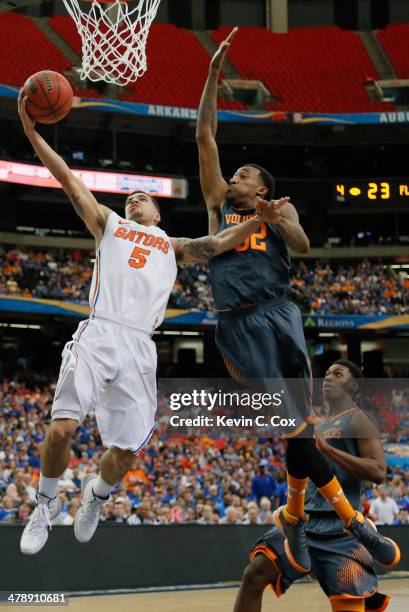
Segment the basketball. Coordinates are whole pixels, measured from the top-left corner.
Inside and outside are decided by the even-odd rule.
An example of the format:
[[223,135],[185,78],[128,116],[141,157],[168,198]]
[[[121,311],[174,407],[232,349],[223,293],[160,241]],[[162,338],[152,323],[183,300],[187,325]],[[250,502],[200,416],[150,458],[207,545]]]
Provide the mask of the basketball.
[[27,110],[29,114],[36,122],[46,124],[53,124],[65,118],[71,109],[73,96],[72,88],[68,80],[62,75],[54,71],[45,70],[36,73],[27,79],[24,85],[24,93],[28,97],[27,104]]

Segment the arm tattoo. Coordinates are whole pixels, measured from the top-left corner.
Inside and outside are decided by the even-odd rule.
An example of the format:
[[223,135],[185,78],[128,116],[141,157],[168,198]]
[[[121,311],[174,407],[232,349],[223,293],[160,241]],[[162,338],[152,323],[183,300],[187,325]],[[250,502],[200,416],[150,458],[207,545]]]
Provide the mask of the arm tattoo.
[[198,116],[198,124],[207,125],[211,127],[213,135],[215,135],[217,130],[217,77],[211,74],[206,84],[200,104]]
[[178,245],[180,249],[180,258],[183,262],[184,259],[193,259],[197,261],[207,261],[216,255],[216,250],[213,236],[207,236],[195,239],[181,238],[178,239]]

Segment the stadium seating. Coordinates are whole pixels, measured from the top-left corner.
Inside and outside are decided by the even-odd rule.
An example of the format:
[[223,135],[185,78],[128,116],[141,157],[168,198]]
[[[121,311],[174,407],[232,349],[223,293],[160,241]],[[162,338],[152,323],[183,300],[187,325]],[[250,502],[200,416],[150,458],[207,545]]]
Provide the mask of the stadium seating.
[[[0,83],[17,87],[22,86],[27,78],[34,73],[47,68],[63,74],[71,68],[71,64],[61,52],[45,35],[31,19],[20,14],[10,12],[1,14],[0,19],[0,54],[8,60],[0,62]],[[74,95],[86,97],[101,97],[97,90],[79,88],[73,85]]]
[[[296,112],[364,112],[394,109],[390,103],[372,103],[368,98],[364,85],[366,78],[378,75],[357,33],[343,31],[335,27],[307,28],[295,28],[286,35],[278,34],[260,28],[242,27],[229,53],[230,59],[243,78],[262,80],[279,101],[268,105],[268,109]],[[125,90],[120,97],[128,101],[194,108],[198,106],[209,63],[208,53],[192,33],[169,24],[153,24],[148,41],[148,73],[135,84]],[[45,67],[64,73],[71,68],[70,62],[42,32],[30,18],[14,13],[3,13],[0,18],[0,45],[4,46],[3,56],[9,59],[0,65],[0,83],[18,86],[31,74]],[[379,34],[379,38],[396,66],[400,76],[407,76],[409,69],[406,32],[409,26],[391,26]],[[62,39],[80,56],[81,42],[72,19],[67,15],[55,15],[49,19],[49,24]],[[245,105],[239,102],[219,101],[219,109],[246,109]],[[83,90],[74,86],[74,93],[87,97],[101,97],[95,89]],[[213,33],[214,42],[219,43],[231,29],[223,27]]]
[[[239,31],[235,40],[229,51],[229,59],[244,78],[261,80],[280,101],[269,105],[269,110],[279,110],[308,112],[345,113],[378,111],[393,108],[391,105],[383,103],[371,103],[364,88],[365,78],[376,75],[376,71],[357,33],[344,31],[336,27],[293,28],[288,34],[275,34],[263,28],[243,27]],[[218,45],[232,28],[222,27],[212,35]]]
[[409,79],[409,24],[398,24],[396,25],[390,25],[385,29],[378,32],[377,36],[383,48],[389,57],[397,73],[400,78]]
[[21,86],[30,75],[45,68],[54,70],[62,73],[70,68],[70,63],[65,57],[48,39],[32,20],[20,14],[10,12],[2,14],[0,18],[0,51],[2,59],[0,63],[0,83],[16,86]]
[[82,47],[81,40],[74,23],[72,19],[69,15],[54,15],[48,19],[48,23],[54,30],[71,48],[80,57],[82,53]]

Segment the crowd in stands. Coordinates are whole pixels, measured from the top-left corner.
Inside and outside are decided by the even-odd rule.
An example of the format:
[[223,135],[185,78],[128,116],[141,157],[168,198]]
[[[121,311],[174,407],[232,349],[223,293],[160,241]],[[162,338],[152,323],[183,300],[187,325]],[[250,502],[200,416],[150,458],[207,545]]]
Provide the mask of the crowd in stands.
[[[315,262],[306,264],[302,262],[296,263],[291,275],[291,288],[293,296],[304,312],[317,315],[340,314],[374,315],[391,314],[398,315],[409,313],[409,276],[404,268],[398,271],[380,262],[364,260],[358,263],[343,264]],[[94,253],[59,249],[42,250],[0,247],[0,295],[63,300],[87,304],[92,275]],[[169,306],[175,308],[188,308],[205,311],[214,309],[207,264],[181,267],[170,298]]]
[[49,249],[45,250],[4,247],[0,246],[0,295],[7,295],[11,297],[20,297],[63,300],[74,302],[84,303],[88,302],[88,295],[91,282],[93,265],[92,256],[89,252],[58,249]]
[[379,315],[390,314],[405,314],[409,312],[409,276],[404,269],[398,271],[380,262],[371,262],[366,259],[359,263],[344,265],[333,265],[316,262],[310,267],[301,262],[297,267],[291,281],[293,291],[303,309],[312,314],[326,315],[333,314]]
[[[110,502],[101,510],[101,521],[134,525],[179,523],[216,524],[272,524],[272,511],[286,500],[287,490],[284,459],[286,443],[281,439],[234,439],[199,437],[169,437],[159,424],[158,428],[145,451],[136,458],[132,468],[114,492]],[[34,504],[40,465],[40,450],[49,421],[54,385],[28,389],[24,384],[5,380],[0,385],[0,525],[26,523]],[[81,492],[80,487],[81,479],[88,473],[97,471],[103,450],[94,417],[89,417],[78,429],[73,442],[69,465],[59,483],[59,494],[63,503],[62,513],[54,520],[54,524],[70,525],[80,504]],[[393,466],[389,472],[387,483],[375,488],[368,486],[363,499],[363,510],[378,522],[409,523],[409,472]],[[405,410],[408,414],[409,390],[395,393],[393,411]],[[409,429],[393,433],[393,440],[408,441]]]

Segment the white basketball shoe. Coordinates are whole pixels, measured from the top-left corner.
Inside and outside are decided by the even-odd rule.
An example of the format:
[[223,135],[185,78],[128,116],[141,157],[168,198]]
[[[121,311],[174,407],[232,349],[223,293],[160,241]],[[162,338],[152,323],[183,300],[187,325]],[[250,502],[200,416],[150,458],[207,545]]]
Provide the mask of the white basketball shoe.
[[84,543],[89,541],[94,534],[98,525],[100,510],[100,508],[108,502],[111,497],[102,498],[95,495],[93,489],[93,482],[99,477],[95,474],[89,474],[82,480],[81,487],[83,495],[82,504],[76,514],[74,522],[74,531],[76,539],[80,542]]
[[51,520],[55,518],[61,511],[62,504],[59,496],[52,498],[46,496],[38,493],[36,497],[37,504],[23,532],[20,543],[20,549],[23,554],[31,555],[35,554],[41,550],[47,541],[49,533],[48,528],[51,530]]

